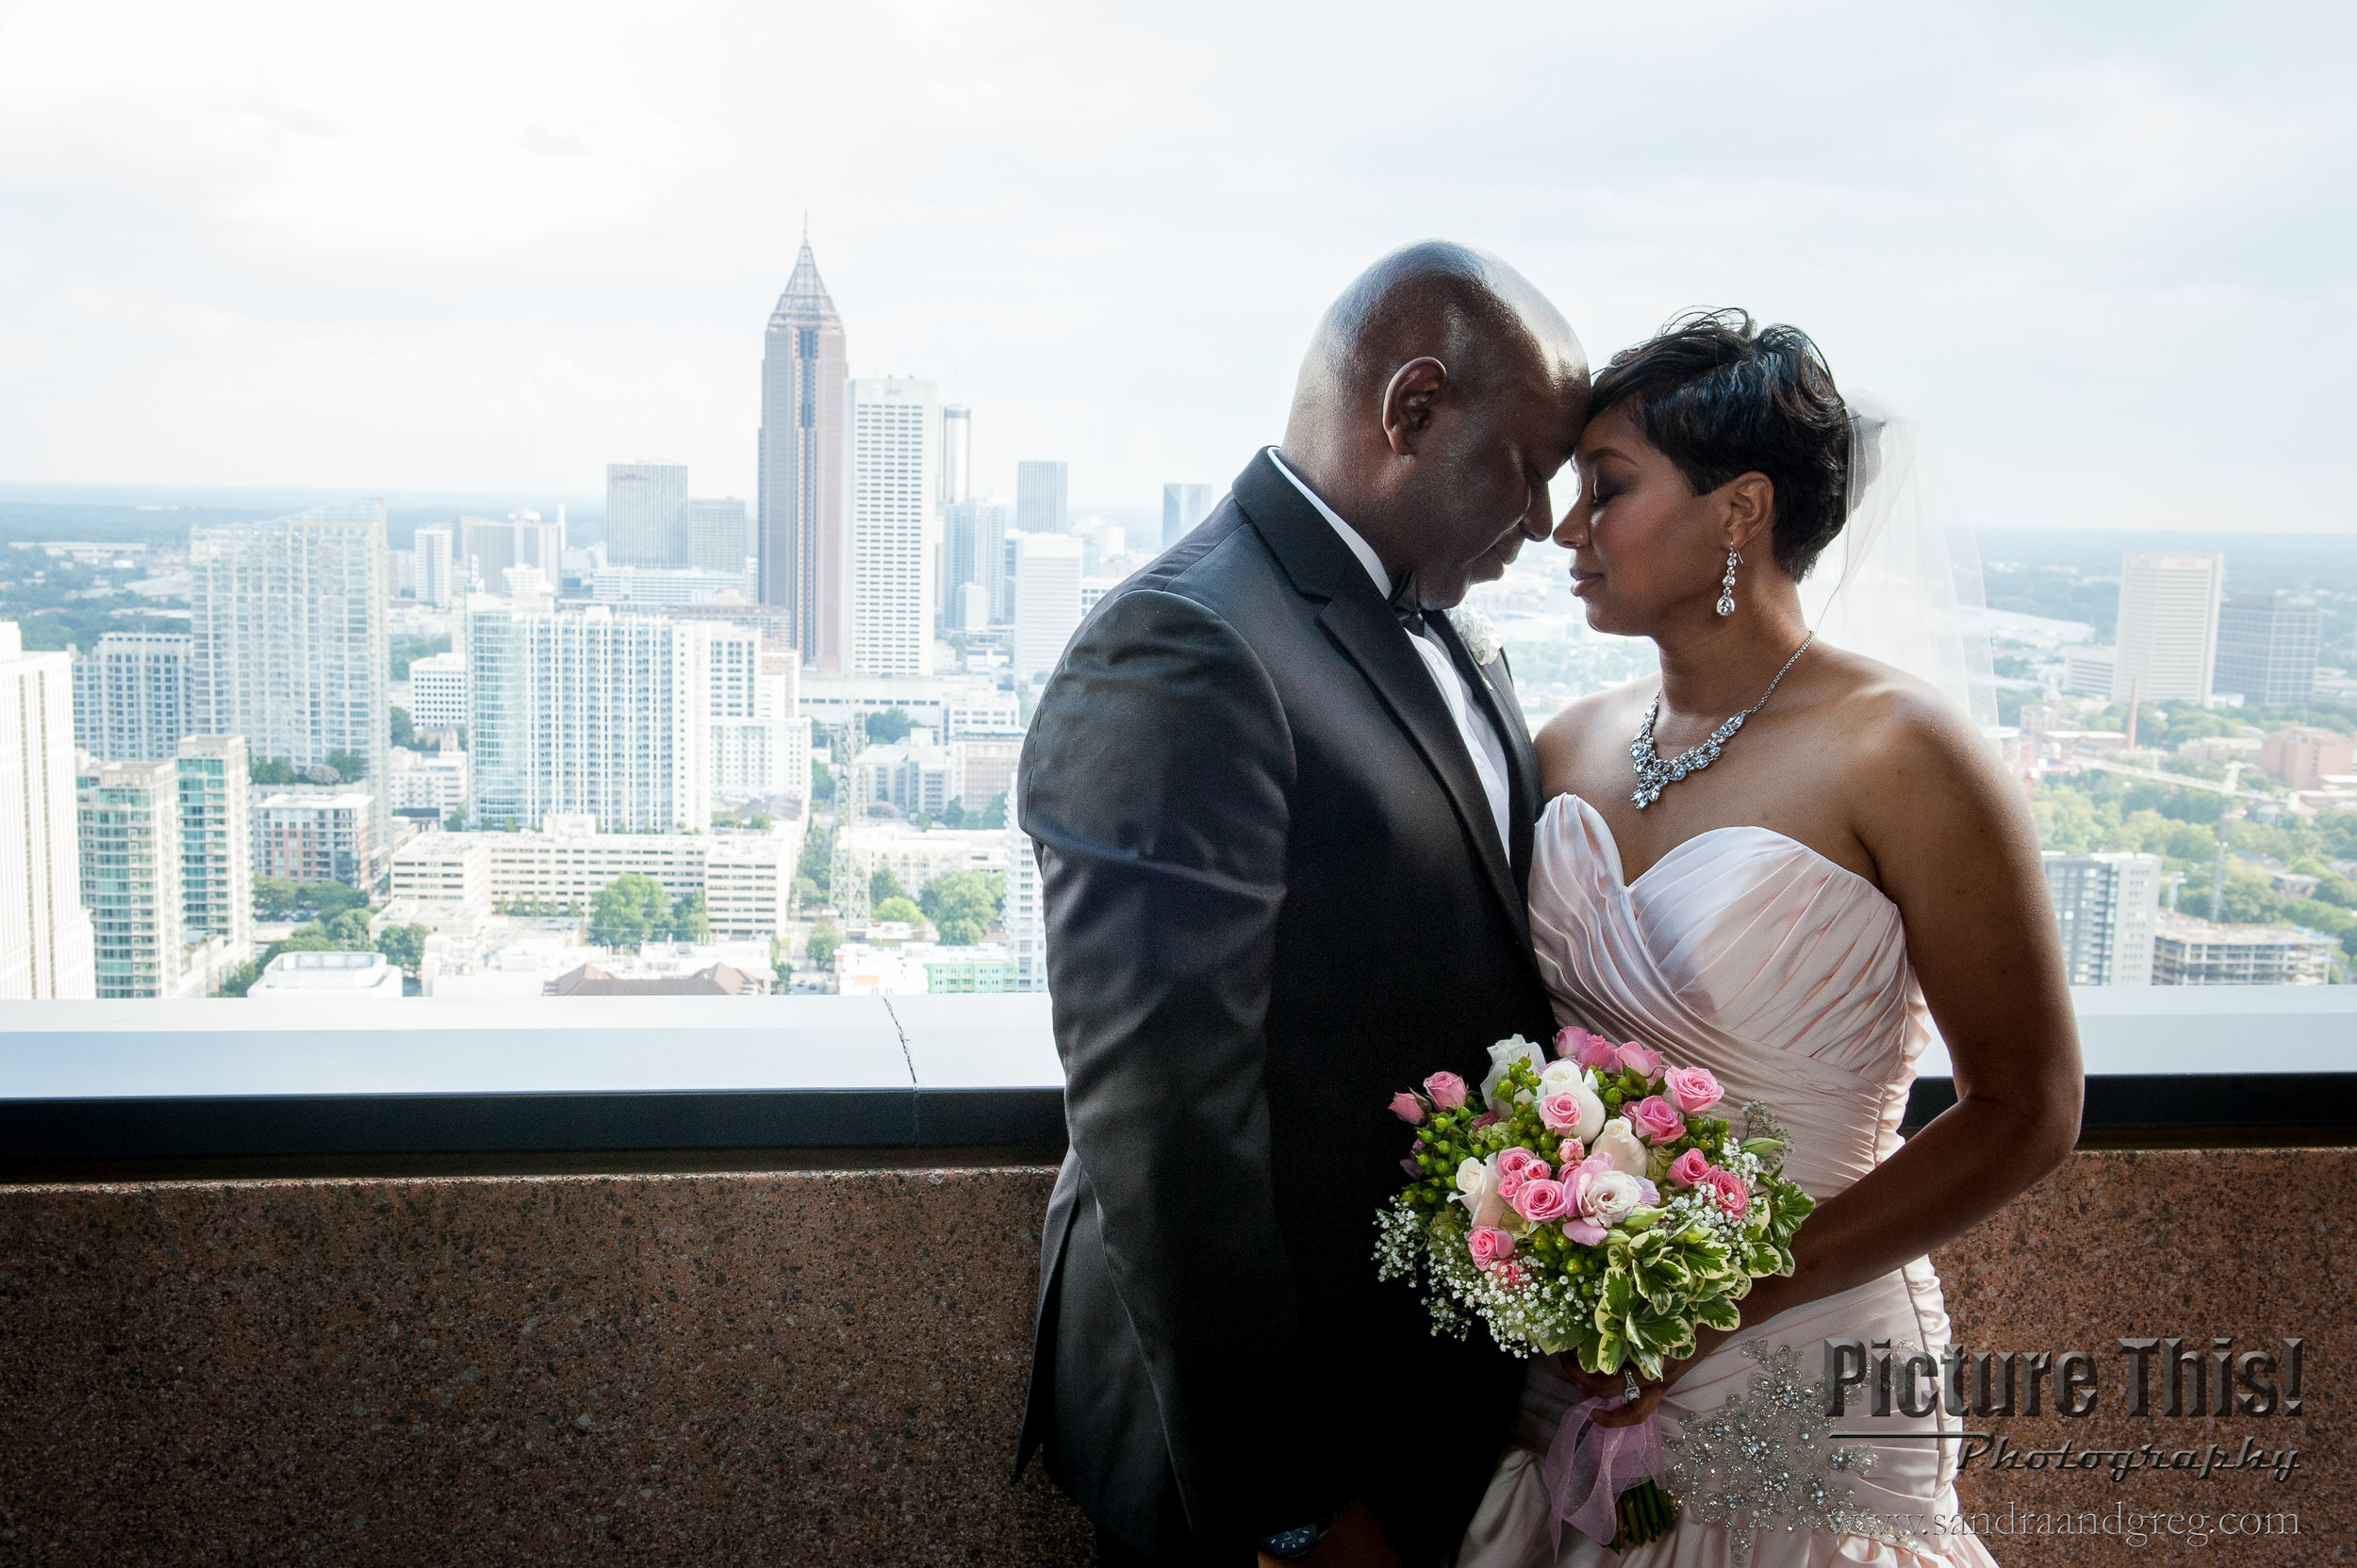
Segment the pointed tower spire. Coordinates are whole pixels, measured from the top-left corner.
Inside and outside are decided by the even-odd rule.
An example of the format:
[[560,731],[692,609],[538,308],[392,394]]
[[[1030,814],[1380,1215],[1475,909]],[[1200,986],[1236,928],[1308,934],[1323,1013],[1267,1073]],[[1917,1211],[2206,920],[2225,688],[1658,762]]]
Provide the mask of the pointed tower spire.
[[789,317],[809,324],[818,322],[838,322],[840,319],[817,270],[808,237],[806,213],[804,237],[794,267],[772,318],[773,325]]

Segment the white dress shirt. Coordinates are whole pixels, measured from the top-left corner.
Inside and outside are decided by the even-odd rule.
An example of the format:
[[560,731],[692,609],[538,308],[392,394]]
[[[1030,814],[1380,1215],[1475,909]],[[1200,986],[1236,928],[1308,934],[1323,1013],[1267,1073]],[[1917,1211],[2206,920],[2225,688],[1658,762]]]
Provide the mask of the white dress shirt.
[[[1409,633],[1411,644],[1422,657],[1459,733],[1489,803],[1499,840],[1511,860],[1509,771],[1502,740],[1476,697],[1470,690],[1447,649],[1428,634]],[[1390,576],[1374,548],[1282,462],[1274,447],[1267,449],[1271,461],[1326,520],[1368,573],[1381,597],[1388,602],[1393,590]]]

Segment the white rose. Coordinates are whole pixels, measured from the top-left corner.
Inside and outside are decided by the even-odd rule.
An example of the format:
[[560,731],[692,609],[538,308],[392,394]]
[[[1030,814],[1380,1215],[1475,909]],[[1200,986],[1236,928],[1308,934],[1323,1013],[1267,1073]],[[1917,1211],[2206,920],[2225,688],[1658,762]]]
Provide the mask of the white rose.
[[1641,1191],[1637,1178],[1623,1171],[1615,1170],[1591,1177],[1581,1198],[1580,1209],[1583,1217],[1599,1226],[1609,1227],[1626,1218],[1641,1199]]
[[1541,1098],[1568,1093],[1575,1098],[1580,1112],[1577,1125],[1567,1131],[1584,1144],[1594,1138],[1606,1123],[1605,1107],[1592,1087],[1588,1073],[1570,1061],[1558,1059],[1547,1065],[1541,1076]]
[[1574,1062],[1559,1058],[1547,1064],[1540,1075],[1541,1096],[1570,1092],[1575,1087],[1584,1087],[1586,1083],[1585,1072]]
[[1461,1162],[1457,1173],[1456,1183],[1459,1190],[1454,1200],[1465,1204],[1473,1227],[1496,1226],[1508,1207],[1497,1190],[1498,1184],[1493,1155],[1489,1163],[1470,1157]]
[[1647,1169],[1646,1150],[1634,1132],[1625,1117],[1614,1117],[1604,1123],[1592,1140],[1588,1140],[1591,1153],[1607,1153],[1611,1157],[1616,1174],[1629,1176],[1632,1180]]
[[1527,1062],[1535,1071],[1542,1072],[1548,1065],[1542,1048],[1518,1035],[1489,1047],[1492,1065],[1480,1086],[1485,1108],[1496,1104],[1498,1089],[1507,1073],[1516,1062]]

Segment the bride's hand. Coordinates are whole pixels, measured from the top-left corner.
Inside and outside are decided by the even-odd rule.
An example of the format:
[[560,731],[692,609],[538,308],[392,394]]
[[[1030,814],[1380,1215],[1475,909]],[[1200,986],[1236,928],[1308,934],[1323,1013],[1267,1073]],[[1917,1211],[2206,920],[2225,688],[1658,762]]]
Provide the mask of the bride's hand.
[[[1695,1349],[1687,1356],[1664,1362],[1661,1378],[1649,1378],[1637,1374],[1638,1396],[1615,1409],[1600,1409],[1591,1417],[1596,1426],[1613,1428],[1631,1426],[1652,1417],[1666,1393],[1689,1368],[1733,1337],[1730,1332],[1705,1328],[1697,1329]],[[1625,1396],[1633,1368],[1610,1374],[1591,1373],[1580,1367],[1573,1356],[1565,1355],[1558,1358],[1570,1378],[1595,1395],[1609,1398]]]

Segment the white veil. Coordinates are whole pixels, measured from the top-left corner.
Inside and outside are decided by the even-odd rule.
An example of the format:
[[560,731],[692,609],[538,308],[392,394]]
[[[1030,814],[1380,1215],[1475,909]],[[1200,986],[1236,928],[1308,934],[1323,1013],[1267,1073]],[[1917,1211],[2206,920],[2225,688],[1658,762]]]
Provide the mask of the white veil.
[[1979,554],[1951,487],[1926,458],[1919,426],[1871,395],[1846,397],[1853,421],[1847,522],[1800,586],[1806,621],[1831,644],[1887,663],[1937,687],[1986,732],[1999,721]]

